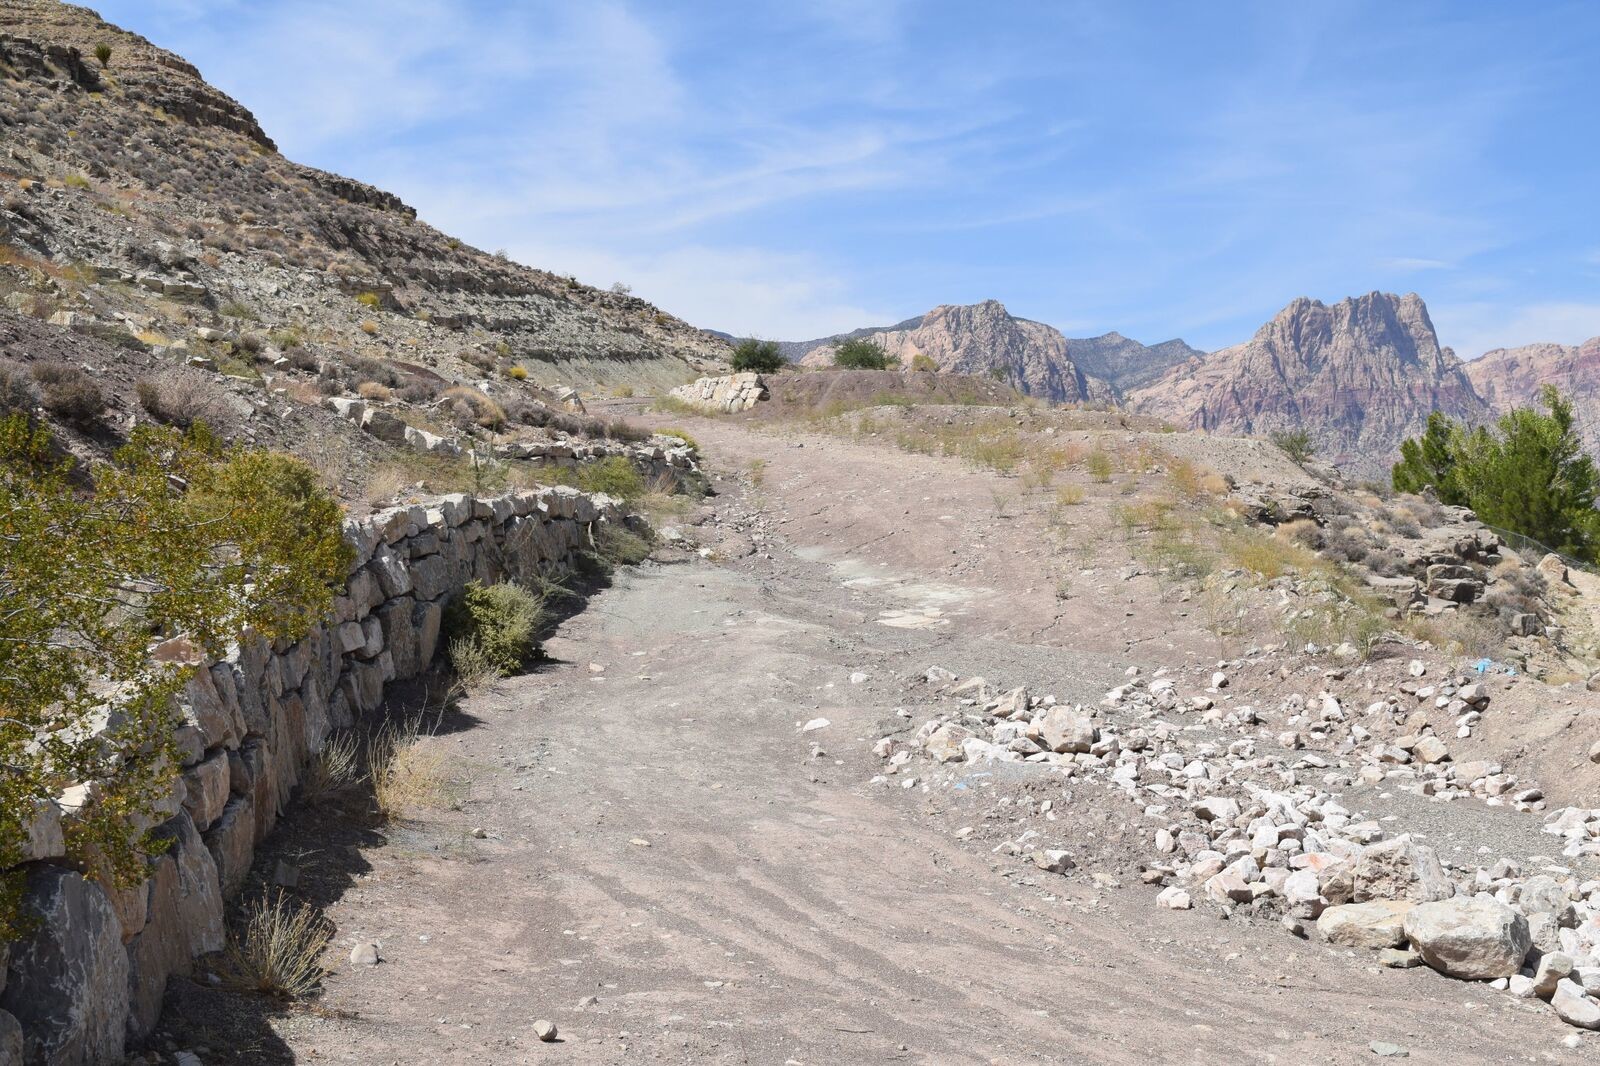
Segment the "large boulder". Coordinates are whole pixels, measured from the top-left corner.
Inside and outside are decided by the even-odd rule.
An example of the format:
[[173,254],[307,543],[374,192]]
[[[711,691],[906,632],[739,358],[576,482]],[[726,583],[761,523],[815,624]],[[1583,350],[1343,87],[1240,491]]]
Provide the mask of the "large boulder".
[[1040,736],[1045,747],[1052,752],[1063,753],[1088,753],[1095,742],[1096,731],[1093,723],[1089,718],[1063,706],[1057,706],[1050,709],[1040,722]]
[[32,929],[13,944],[4,993],[0,995],[0,1009],[10,1013],[21,1025],[26,1038],[25,1061],[74,1066],[122,1061],[128,1013],[128,960],[116,915],[104,891],[75,872],[60,867],[38,866],[28,872],[22,910]]
[[1373,950],[1402,946],[1405,942],[1404,921],[1406,914],[1417,905],[1408,900],[1376,900],[1367,902],[1328,907],[1317,920],[1317,931],[1329,944]]
[[1526,919],[1510,907],[1490,897],[1452,899],[1421,903],[1405,914],[1404,933],[1425,961],[1436,970],[1459,978],[1485,980],[1512,976],[1519,971],[1531,947],[1531,938]]
[[24,1036],[21,1027],[16,1018],[6,1011],[0,1010],[0,1066],[20,1066],[24,1062],[25,1048]]
[[1454,886],[1444,871],[1433,849],[1403,836],[1366,847],[1351,865],[1354,902],[1401,899],[1424,902],[1450,899],[1454,894]]

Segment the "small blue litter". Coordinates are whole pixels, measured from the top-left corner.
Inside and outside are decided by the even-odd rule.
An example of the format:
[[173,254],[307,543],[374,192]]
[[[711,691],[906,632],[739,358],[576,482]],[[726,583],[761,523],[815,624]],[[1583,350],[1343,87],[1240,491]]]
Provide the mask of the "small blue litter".
[[1481,674],[1485,673],[1493,667],[1493,661],[1488,658],[1483,658],[1474,664],[1474,668],[1477,673]]

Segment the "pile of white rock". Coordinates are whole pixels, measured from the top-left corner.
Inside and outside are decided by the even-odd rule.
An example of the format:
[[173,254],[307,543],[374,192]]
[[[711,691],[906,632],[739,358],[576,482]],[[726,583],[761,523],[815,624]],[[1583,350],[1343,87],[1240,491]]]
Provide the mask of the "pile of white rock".
[[[1426,965],[1453,977],[1486,981],[1515,995],[1542,997],[1569,1024],[1600,1030],[1600,881],[1581,880],[1560,866],[1526,877],[1507,859],[1487,868],[1448,870],[1432,848],[1406,835],[1391,836],[1379,820],[1346,808],[1327,789],[1357,780],[1388,782],[1439,799],[1468,795],[1529,810],[1543,809],[1543,797],[1491,762],[1454,762],[1432,722],[1470,729],[1490,699],[1481,683],[1457,677],[1435,685],[1407,684],[1395,696],[1349,711],[1332,692],[1290,696],[1278,710],[1287,728],[1275,736],[1252,707],[1221,705],[1230,677],[1219,669],[1206,690],[1183,698],[1173,677],[1130,678],[1106,694],[1101,706],[1135,722],[1119,726],[1094,709],[1062,703],[1021,686],[997,692],[981,677],[962,681],[935,667],[924,679],[955,707],[924,722],[911,740],[886,736],[875,746],[888,775],[903,774],[919,753],[937,764],[1028,762],[1067,777],[1098,780],[1137,799],[1153,824],[1142,880],[1159,887],[1158,905],[1185,911],[1197,902],[1277,917],[1300,936],[1312,929],[1331,945],[1375,950],[1384,966]],[[1551,816],[1545,830],[1568,840],[1565,856],[1600,854],[1600,810],[1566,809]],[[1075,866],[1067,851],[1044,846],[1037,832],[1027,831],[999,848],[1045,870],[1064,874]],[[1234,728],[1238,739],[1205,740],[1205,735]],[[1199,722],[1168,721],[1193,715]]]

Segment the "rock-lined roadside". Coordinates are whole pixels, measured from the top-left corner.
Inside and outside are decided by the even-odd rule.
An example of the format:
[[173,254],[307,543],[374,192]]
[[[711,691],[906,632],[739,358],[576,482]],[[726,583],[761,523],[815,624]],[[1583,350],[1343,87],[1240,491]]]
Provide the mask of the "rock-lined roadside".
[[[25,854],[23,914],[33,925],[24,937],[0,947],[0,1061],[80,1066],[120,1061],[126,1041],[147,1035],[157,1022],[168,977],[190,973],[195,959],[224,946],[223,902],[242,887],[255,851],[289,803],[305,767],[334,733],[380,707],[388,683],[421,675],[439,648],[444,607],[469,580],[523,579],[574,563],[577,553],[592,549],[596,525],[626,520],[616,501],[561,486],[485,499],[456,495],[381,512],[362,522],[346,522],[346,540],[355,548],[349,577],[328,618],[291,646],[245,641],[220,663],[201,663],[181,698],[178,744],[184,770],[155,810],[149,826],[170,846],[150,860],[148,881],[131,888],[110,890],[80,875],[65,846],[72,820],[88,794],[87,786],[73,786],[36,814]],[[178,638],[157,649],[159,655],[192,657],[192,647]]]
[[[1143,678],[1136,669],[1095,708],[1070,706],[1021,686],[1000,691],[980,677],[962,679],[935,667],[918,681],[948,708],[927,719],[913,735],[886,735],[873,750],[887,765],[877,782],[942,787],[968,767],[1020,762],[1061,780],[1062,793],[1080,783],[1119,795],[1139,806],[1148,824],[1139,878],[1159,888],[1156,905],[1182,911],[1200,905],[1278,919],[1297,936],[1317,935],[1333,946],[1374,951],[1384,967],[1427,965],[1444,974],[1550,1002],[1557,1017],[1580,1028],[1600,1028],[1600,880],[1545,859],[1537,869],[1511,858],[1469,868],[1442,860],[1433,847],[1397,830],[1395,815],[1351,810],[1333,793],[1360,784],[1401,789],[1437,802],[1468,799],[1541,815],[1544,795],[1491,762],[1455,762],[1442,735],[1467,737],[1492,698],[1484,681],[1455,675],[1432,681],[1426,663],[1413,659],[1391,693],[1357,708],[1330,691],[1291,693],[1270,709],[1223,699],[1231,674],[1219,667],[1200,691],[1181,689],[1177,676]],[[1052,873],[1092,867],[1090,842],[1030,829],[994,848]],[[1570,808],[1547,814],[1544,830],[1565,840],[1563,857],[1588,861],[1600,854],[1600,811]],[[1030,808],[1055,821],[1065,808],[1049,798]],[[1336,666],[1321,679],[1334,685],[1345,673]]]

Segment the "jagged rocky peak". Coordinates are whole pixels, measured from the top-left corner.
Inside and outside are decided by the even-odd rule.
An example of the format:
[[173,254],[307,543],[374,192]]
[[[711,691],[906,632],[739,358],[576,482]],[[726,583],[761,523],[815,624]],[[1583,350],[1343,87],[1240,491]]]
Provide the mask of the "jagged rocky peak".
[[1068,349],[1075,363],[1087,374],[1107,380],[1120,392],[1136,388],[1150,381],[1172,366],[1205,353],[1176,338],[1153,345],[1146,345],[1113,331],[1093,338],[1068,338]]
[[1600,455],[1600,335],[1577,345],[1539,343],[1516,347],[1495,349],[1466,364],[1465,371],[1476,390],[1495,414],[1537,402],[1542,386],[1553,384],[1573,401],[1574,413],[1587,448],[1593,454]]
[[1480,417],[1485,409],[1453,352],[1441,346],[1421,297],[1374,292],[1330,305],[1301,296],[1259,329],[1250,341],[1174,367],[1130,396],[1133,406],[1186,427],[1226,433],[1261,434],[1288,427],[1309,429],[1324,457],[1363,472],[1377,472],[1390,462],[1401,440],[1419,430],[1433,409],[1459,417]]
[[827,366],[839,341],[847,336],[867,336],[908,368],[917,356],[926,356],[942,371],[979,375],[999,371],[1025,393],[1057,402],[1102,402],[1111,400],[1115,392],[1107,382],[1084,373],[1070,357],[1068,342],[1057,330],[1045,324],[1013,316],[1001,302],[991,299],[968,305],[943,304],[919,317],[886,329],[863,331],[811,343],[797,358],[807,366]]

